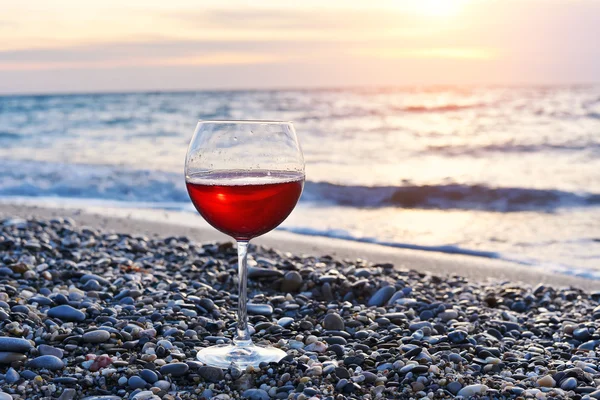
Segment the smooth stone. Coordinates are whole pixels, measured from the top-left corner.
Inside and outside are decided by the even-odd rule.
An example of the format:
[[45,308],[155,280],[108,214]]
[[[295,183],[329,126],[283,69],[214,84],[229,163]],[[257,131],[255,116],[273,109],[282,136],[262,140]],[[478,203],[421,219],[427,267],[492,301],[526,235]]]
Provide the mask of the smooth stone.
[[129,378],[128,382],[128,386],[134,389],[141,389],[146,387],[147,383],[144,379],[138,376],[133,376]]
[[144,379],[147,383],[153,384],[158,381],[158,375],[153,371],[148,369],[144,369],[139,373],[140,377]]
[[62,359],[64,355],[64,351],[62,349],[50,346],[45,344],[41,344],[37,348],[40,355],[52,355],[54,356]]
[[85,274],[79,279],[81,283],[86,283],[87,281],[94,280],[106,286],[110,286],[111,282],[108,280],[100,276],[93,274]]
[[210,366],[201,366],[197,371],[200,376],[206,380],[210,382],[216,383],[220,381],[224,378],[224,373],[222,369]]
[[388,306],[390,306],[397,302],[399,300],[404,298],[404,293],[402,290],[398,290],[397,292],[392,295],[392,296],[388,301]]
[[123,398],[118,396],[106,395],[92,395],[94,396],[89,396],[82,399],[83,400],[122,400]]
[[19,353],[7,352],[0,352],[0,364],[11,364],[12,362],[19,361],[25,361],[27,358],[27,356],[23,354]]
[[318,341],[305,345],[304,349],[307,351],[322,353],[326,351],[328,347],[328,345],[322,342]]
[[58,400],[70,400],[74,399],[77,393],[77,392],[75,389],[71,388],[65,388],[59,397]]
[[169,390],[171,386],[171,382],[164,380],[159,380],[154,383],[153,387],[156,387],[164,391],[168,391]]
[[301,287],[303,283],[302,276],[296,271],[290,271],[285,274],[281,284],[281,291],[285,293],[297,292]]
[[549,375],[547,375],[537,380],[538,385],[542,386],[543,387],[555,387],[556,383],[556,381]]
[[6,393],[2,392],[0,392],[0,400],[13,400],[13,397],[10,395]]
[[460,330],[456,330],[449,333],[448,336],[451,342],[456,343],[456,344],[461,343],[465,341],[468,335],[467,332]]
[[580,341],[586,341],[590,339],[590,334],[588,329],[586,328],[578,328],[580,329],[575,329],[572,334],[574,338]]
[[186,374],[189,369],[189,367],[186,363],[182,363],[178,362],[180,363],[173,363],[167,364],[161,367],[160,369],[160,373],[164,375],[181,376]]
[[28,352],[33,346],[28,340],[20,338],[6,337],[2,336],[4,337],[0,337],[0,352],[5,352],[24,353]]
[[593,350],[600,344],[600,340],[591,340],[582,344],[577,348],[580,350]]
[[63,321],[81,322],[85,320],[86,318],[85,314],[79,310],[76,309],[69,305],[60,305],[50,309],[47,313],[48,317],[53,318],[57,318]]
[[458,318],[458,312],[455,310],[447,310],[439,314],[438,313],[438,317],[444,322],[447,322],[454,319]]
[[481,384],[476,384],[472,385],[469,385],[461,389],[457,394],[458,396],[462,396],[466,398],[480,394],[485,394],[489,388],[485,385]]
[[259,389],[248,389],[243,392],[242,396],[250,400],[270,400],[270,396],[269,395],[265,390]]
[[282,317],[284,318],[280,318],[277,322],[278,325],[282,327],[287,327],[291,325],[294,321],[294,318],[288,317]]
[[562,382],[560,386],[561,388],[562,389],[567,391],[575,389],[577,387],[578,383],[577,379],[573,377],[569,377]]
[[274,269],[255,267],[248,267],[248,279],[271,278],[278,278],[283,277],[283,273],[281,271]]
[[95,344],[98,343],[102,343],[108,341],[110,338],[110,333],[104,330],[96,330],[88,332],[87,332],[83,334],[83,338],[84,342]]
[[451,393],[455,395],[462,389],[462,385],[460,382],[454,381],[452,382],[450,382],[446,387]]
[[132,397],[129,398],[132,400],[153,400],[155,399],[160,400],[160,397],[156,396],[153,391],[146,390],[148,391],[141,391],[137,393]]
[[11,367],[7,371],[4,378],[6,382],[8,382],[10,384],[14,383],[20,380],[20,378],[21,378],[19,374],[15,369]]
[[48,355],[44,355],[36,358],[30,361],[27,365],[31,368],[38,369],[59,370],[64,368],[65,366],[64,362],[56,356]]
[[271,316],[273,313],[273,307],[270,305],[266,304],[248,303],[247,306],[247,310],[248,314],[254,315]]
[[335,369],[335,373],[338,378],[343,379],[349,379],[350,377],[350,375],[347,369],[343,367],[336,367]]
[[325,316],[325,317],[323,321],[323,328],[327,330],[334,330],[343,331],[345,328],[345,324],[343,320],[339,314],[335,313],[330,313]]
[[375,306],[382,306],[392,297],[395,292],[395,288],[392,286],[386,286],[381,288],[376,292],[372,295],[367,304],[368,307]]

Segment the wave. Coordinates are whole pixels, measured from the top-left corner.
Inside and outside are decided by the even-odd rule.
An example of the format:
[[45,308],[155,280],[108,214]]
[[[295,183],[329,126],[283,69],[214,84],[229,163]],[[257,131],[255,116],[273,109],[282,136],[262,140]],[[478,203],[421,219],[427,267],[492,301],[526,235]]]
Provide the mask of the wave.
[[414,106],[408,106],[396,108],[397,111],[410,112],[418,113],[435,112],[448,112],[464,110],[468,109],[481,108],[485,107],[487,105],[483,103],[476,103],[474,104],[449,104],[434,106],[426,106],[422,105]]
[[465,248],[454,245],[448,245],[430,246],[383,240],[377,238],[356,236],[344,230],[336,229],[316,229],[304,227],[288,227],[284,226],[276,229],[303,235],[325,237],[364,243],[375,244],[383,246],[404,249],[442,253],[456,255],[462,255],[507,261],[513,263],[525,266],[541,268],[546,272],[552,272],[565,275],[595,280],[600,280],[600,270],[595,270],[575,267],[558,263],[550,263],[545,261],[505,254],[499,252]]
[[492,153],[496,152],[503,153],[541,153],[549,151],[591,151],[600,149],[600,143],[596,142],[586,142],[576,141],[561,143],[518,144],[512,141],[502,143],[474,146],[466,145],[430,145],[422,153],[434,153],[441,154],[445,156],[481,156],[487,153]]
[[20,139],[21,137],[22,136],[18,134],[13,132],[7,131],[1,131],[0,129],[0,139]]
[[[561,190],[508,187],[495,188],[484,185],[452,184],[428,185],[380,186],[346,185],[307,181],[301,201],[305,202],[359,208],[399,207],[413,209],[454,209],[502,212],[528,211],[532,210],[547,212],[560,208],[594,206],[600,205],[600,194],[588,193],[575,193]],[[57,197],[153,203],[188,203],[189,199],[182,174],[161,171],[137,170],[114,166],[70,164],[30,161],[3,161],[0,165],[0,196]]]
[[576,193],[558,190],[509,187],[494,188],[483,185],[449,184],[437,185],[377,186],[346,186],[323,182],[307,182],[305,186],[305,195],[306,200],[317,202],[328,202],[339,205],[363,208],[392,207],[397,207],[421,209],[457,209],[508,212],[534,210],[550,211],[564,207],[576,207],[600,205],[600,194],[586,193]]

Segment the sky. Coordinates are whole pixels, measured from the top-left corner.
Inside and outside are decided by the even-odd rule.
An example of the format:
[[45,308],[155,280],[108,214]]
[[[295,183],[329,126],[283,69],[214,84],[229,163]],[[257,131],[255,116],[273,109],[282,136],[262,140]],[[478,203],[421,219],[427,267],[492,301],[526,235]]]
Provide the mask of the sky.
[[452,84],[568,84],[600,82],[600,0],[314,0],[292,1],[256,0],[252,1],[170,0],[21,0],[0,2],[0,93],[36,93],[170,90],[422,85]]

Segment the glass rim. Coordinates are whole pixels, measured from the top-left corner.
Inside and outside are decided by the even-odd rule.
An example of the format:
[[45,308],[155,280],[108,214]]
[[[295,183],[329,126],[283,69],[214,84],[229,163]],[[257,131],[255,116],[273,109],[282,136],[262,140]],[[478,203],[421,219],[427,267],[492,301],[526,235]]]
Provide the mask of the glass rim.
[[199,119],[197,123],[202,123],[225,124],[293,124],[293,121],[271,120],[207,120]]

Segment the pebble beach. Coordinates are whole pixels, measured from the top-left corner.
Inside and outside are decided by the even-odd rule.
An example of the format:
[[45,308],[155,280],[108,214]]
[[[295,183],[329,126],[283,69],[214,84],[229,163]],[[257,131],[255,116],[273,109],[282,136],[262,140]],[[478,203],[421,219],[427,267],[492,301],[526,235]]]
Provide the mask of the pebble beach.
[[279,347],[288,354],[281,362],[242,370],[233,365],[227,371],[207,366],[195,360],[198,349],[230,341],[235,329],[237,262],[235,247],[229,242],[196,243],[184,236],[154,237],[109,231],[77,224],[70,218],[38,219],[5,218],[0,223],[0,400],[19,399],[266,399],[411,399],[478,398],[600,399],[600,375],[596,350],[600,342],[600,292],[544,284],[530,285],[504,281],[479,282],[456,275],[440,275],[367,260],[286,253],[262,246],[251,246],[249,262],[250,321],[255,343]]

